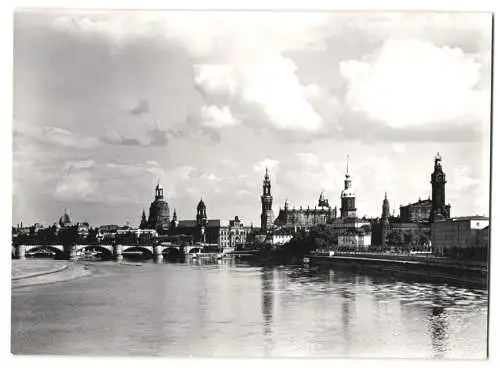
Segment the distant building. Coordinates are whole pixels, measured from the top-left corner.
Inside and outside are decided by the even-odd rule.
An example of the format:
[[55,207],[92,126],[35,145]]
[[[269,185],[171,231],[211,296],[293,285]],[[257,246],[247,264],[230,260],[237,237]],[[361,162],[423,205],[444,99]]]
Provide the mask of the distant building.
[[318,205],[313,208],[290,208],[287,200],[285,200],[284,208],[279,210],[279,214],[275,221],[275,225],[279,227],[287,228],[302,229],[322,224],[327,224],[337,217],[337,208],[331,208],[325,193],[321,192],[318,202]]
[[486,260],[489,246],[489,218],[481,216],[470,216],[466,217],[459,217],[434,221],[431,226],[431,233],[432,249],[434,254],[444,256],[460,258],[477,258]]
[[269,244],[274,246],[278,246],[283,245],[287,243],[292,239],[294,235],[288,232],[282,230],[278,230],[268,234],[267,235],[264,241],[264,243]]
[[220,219],[208,219],[207,217],[206,206],[202,199],[201,199],[197,206],[196,220],[182,220],[178,221],[175,218],[177,225],[169,230],[169,235],[171,236],[180,235],[191,236],[194,242],[213,244],[219,244],[219,240],[221,224]]
[[[416,220],[412,221],[408,221],[408,217],[398,217],[390,216],[390,209],[389,202],[387,198],[387,193],[385,193],[382,205],[382,213],[380,218],[371,220],[372,228],[372,246],[384,250],[388,250],[391,248],[410,248],[422,246],[424,242],[428,242],[430,229],[428,219],[420,221]],[[414,245],[409,243],[414,240]]]
[[125,245],[153,245],[158,235],[157,231],[153,229],[146,229],[134,228],[127,226],[125,226],[118,229],[115,234],[115,243]]
[[155,200],[151,203],[149,211],[148,226],[149,229],[155,229],[159,233],[166,233],[169,227],[170,222],[169,215],[169,208],[168,204],[164,198],[163,188],[159,182],[155,189]]
[[338,235],[338,250],[357,251],[366,251],[371,245],[371,231],[369,227],[362,226],[364,227],[349,229],[342,233]]
[[412,203],[405,206],[400,206],[400,218],[402,222],[428,222],[431,216],[432,210],[433,208],[432,201],[430,198],[423,200],[419,199],[418,202]]
[[273,215],[272,204],[273,198],[271,194],[271,183],[269,174],[267,166],[263,183],[263,192],[261,198],[261,204],[262,208],[261,213],[261,231],[266,232],[272,229],[273,221],[274,213]]
[[76,230],[80,238],[86,238],[89,234],[90,227],[88,222],[78,222],[76,225]]
[[119,226],[117,225],[112,224],[108,225],[103,225],[98,227],[98,232],[101,233],[116,233],[116,232],[119,228]]
[[70,217],[65,208],[64,213],[60,218],[58,223],[61,228],[69,227],[73,225]]
[[248,240],[248,236],[252,230],[252,227],[245,226],[238,216],[235,216],[234,220],[230,220],[228,226],[224,226],[220,227],[219,234],[219,245],[222,247],[239,248],[245,245],[249,239]]

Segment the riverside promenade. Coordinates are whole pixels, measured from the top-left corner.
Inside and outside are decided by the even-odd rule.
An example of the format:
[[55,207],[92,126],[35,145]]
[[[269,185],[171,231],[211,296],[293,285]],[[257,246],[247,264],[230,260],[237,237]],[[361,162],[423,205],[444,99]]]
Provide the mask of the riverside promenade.
[[336,254],[333,256],[308,256],[311,264],[324,265],[332,265],[360,270],[375,271],[390,273],[394,275],[407,276],[420,279],[435,280],[443,281],[449,283],[465,284],[485,288],[487,288],[488,280],[488,268],[486,263],[467,260],[455,260],[447,258],[427,256],[395,255],[370,253],[346,254]]
[[28,260],[13,260],[11,264],[12,265],[11,274],[12,286],[13,288],[25,286],[37,285],[50,283],[70,280],[92,274],[85,265],[69,261],[46,260],[36,259],[30,259]]

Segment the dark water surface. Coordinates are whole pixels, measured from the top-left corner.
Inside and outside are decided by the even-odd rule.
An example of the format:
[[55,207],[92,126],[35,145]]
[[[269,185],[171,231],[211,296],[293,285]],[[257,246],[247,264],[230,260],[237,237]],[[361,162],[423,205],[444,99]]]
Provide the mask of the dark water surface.
[[219,357],[371,357],[478,359],[486,357],[487,335],[487,291],[463,288],[444,284],[403,282],[384,277],[362,275],[346,270],[304,268],[300,267],[252,267],[229,260],[214,262],[162,263],[144,262],[141,267],[98,262],[90,267],[96,272],[92,276],[66,282],[12,289],[12,353],[19,354],[119,355],[141,355]]

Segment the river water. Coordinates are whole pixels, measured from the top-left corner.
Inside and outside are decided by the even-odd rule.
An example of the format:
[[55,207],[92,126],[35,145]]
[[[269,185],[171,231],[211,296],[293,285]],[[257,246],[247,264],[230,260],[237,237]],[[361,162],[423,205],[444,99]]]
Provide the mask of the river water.
[[407,282],[379,275],[359,274],[354,271],[300,267],[255,267],[229,260],[205,262],[199,260],[182,263],[168,263],[140,262],[141,266],[98,262],[89,266],[94,272],[92,276],[59,283],[12,289],[12,353],[17,354],[113,355],[132,355],[186,357],[371,357],[480,359],[486,357],[487,335],[487,291],[432,283]]

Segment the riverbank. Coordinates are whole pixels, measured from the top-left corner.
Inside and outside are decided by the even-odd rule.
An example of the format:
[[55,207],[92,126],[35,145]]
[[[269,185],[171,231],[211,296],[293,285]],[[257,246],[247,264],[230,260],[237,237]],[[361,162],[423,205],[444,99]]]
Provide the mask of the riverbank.
[[74,279],[91,275],[92,271],[84,264],[68,261],[46,260],[33,259],[29,260],[12,260],[12,267],[11,271],[12,279],[12,288],[52,283],[72,280]]
[[487,267],[476,265],[468,265],[432,259],[413,259],[401,257],[397,258],[391,257],[369,256],[309,256],[308,258],[311,265],[317,265],[355,269],[361,271],[388,273],[395,276],[423,280],[444,282],[452,284],[472,286],[486,289],[488,285],[488,280]]

